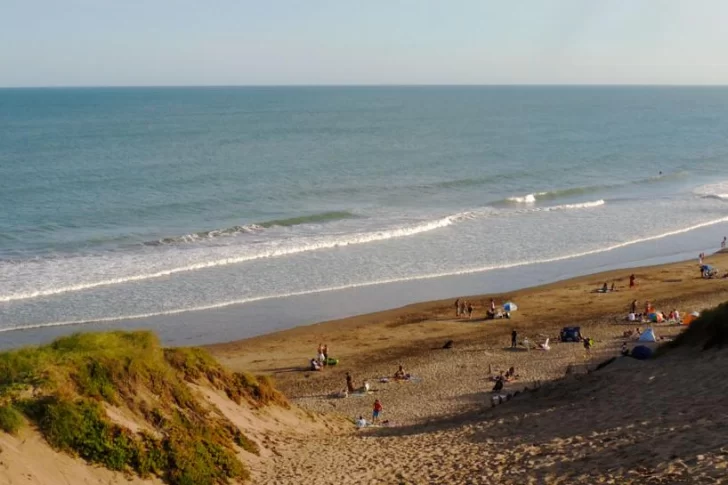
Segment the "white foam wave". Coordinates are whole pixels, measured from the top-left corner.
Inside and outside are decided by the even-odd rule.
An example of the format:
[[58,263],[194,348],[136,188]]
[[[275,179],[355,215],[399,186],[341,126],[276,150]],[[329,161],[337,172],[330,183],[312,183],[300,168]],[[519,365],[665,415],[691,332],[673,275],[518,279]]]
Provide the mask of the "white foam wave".
[[694,190],[694,193],[704,198],[711,198],[721,200],[728,200],[728,181],[725,181],[716,183],[709,184],[698,187]]
[[562,210],[570,210],[592,208],[601,206],[605,204],[605,200],[601,199],[600,200],[585,202],[582,203],[566,204],[554,206],[528,209],[529,212],[557,211]]
[[728,216],[651,236],[631,240],[600,248],[555,257],[470,268],[452,271],[388,279],[308,290],[275,295],[267,295],[223,302],[189,308],[180,308],[159,312],[92,319],[67,321],[21,325],[12,327],[0,328],[0,333],[7,332],[51,327],[99,323],[105,323],[117,321],[139,319],[215,309],[240,304],[252,303],[258,301],[307,295],[365,287],[462,275],[527,266],[563,261],[607,252],[641,243],[653,241],[722,223],[728,223]]
[[70,292],[80,291],[99,287],[146,280],[164,277],[180,273],[240,263],[260,259],[285,256],[303,252],[327,249],[343,246],[363,244],[391,239],[411,236],[446,227],[460,221],[476,217],[476,212],[463,212],[431,221],[413,224],[391,229],[362,233],[357,233],[344,236],[331,236],[319,238],[315,238],[288,246],[273,246],[256,253],[204,261],[178,267],[169,268],[151,272],[106,279],[40,290],[4,295],[0,296],[0,302],[7,302],[49,296]]
[[508,201],[516,203],[522,203],[531,204],[536,202],[537,196],[546,194],[544,193],[539,193],[535,194],[531,193],[524,196],[516,196],[507,198]]

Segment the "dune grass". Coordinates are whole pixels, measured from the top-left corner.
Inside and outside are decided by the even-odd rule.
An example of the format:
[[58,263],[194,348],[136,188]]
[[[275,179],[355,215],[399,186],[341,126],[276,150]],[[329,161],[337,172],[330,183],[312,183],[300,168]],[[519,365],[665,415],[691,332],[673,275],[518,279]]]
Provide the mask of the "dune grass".
[[728,346],[728,302],[724,302],[716,307],[702,312],[700,316],[690,324],[688,328],[683,332],[674,340],[661,348],[659,354],[663,355],[668,350],[680,348],[698,348],[703,350],[720,349]]
[[[149,332],[79,333],[59,339],[48,345],[0,353],[0,430],[16,433],[26,419],[35,424],[52,447],[115,470],[132,471],[142,476],[156,475],[173,485],[226,483],[229,478],[246,479],[249,473],[235,455],[239,448],[258,454],[257,445],[214,408],[194,394],[187,382],[206,384],[223,391],[235,402],[258,406],[273,404],[287,406],[287,402],[268,379],[227,371],[203,350],[195,348],[162,349],[155,335]],[[109,418],[105,405],[128,410],[137,420],[142,431],[134,432]]]

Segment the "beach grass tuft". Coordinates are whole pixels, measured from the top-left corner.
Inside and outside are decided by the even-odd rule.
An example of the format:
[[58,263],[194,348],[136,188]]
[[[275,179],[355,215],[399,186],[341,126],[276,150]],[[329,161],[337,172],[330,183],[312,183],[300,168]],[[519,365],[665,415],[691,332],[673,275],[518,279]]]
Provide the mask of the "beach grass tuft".
[[[247,479],[248,471],[236,456],[239,448],[258,455],[259,446],[193,390],[189,383],[209,386],[222,391],[238,404],[244,402],[257,407],[273,404],[288,406],[284,396],[276,390],[271,380],[228,371],[205,351],[198,348],[163,349],[155,335],[150,332],[108,332],[104,333],[81,333],[61,338],[48,345],[0,353],[0,430],[16,434],[26,418],[35,425],[52,447],[114,470],[133,472],[143,477],[156,475],[172,485],[227,483],[229,479]],[[107,412],[108,407],[123,409],[137,421],[140,429],[134,431],[114,421]]]
[[701,348],[702,350],[719,349],[728,346],[728,302],[724,302],[716,307],[703,311],[699,317],[693,321],[685,331],[678,335],[676,339],[665,346],[666,350],[678,348]]

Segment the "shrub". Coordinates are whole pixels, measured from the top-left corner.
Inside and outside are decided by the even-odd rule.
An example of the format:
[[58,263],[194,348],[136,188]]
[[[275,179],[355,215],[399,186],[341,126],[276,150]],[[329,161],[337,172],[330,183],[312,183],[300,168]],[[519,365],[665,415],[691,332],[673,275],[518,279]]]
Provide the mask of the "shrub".
[[[268,378],[229,372],[204,350],[195,348],[162,349],[156,337],[151,332],[107,332],[78,334],[58,339],[49,345],[0,353],[0,402],[13,402],[0,407],[0,429],[14,433],[23,423],[23,413],[35,424],[52,447],[114,470],[133,471],[142,476],[154,475],[173,485],[200,484],[214,485],[228,483],[228,479],[245,479],[249,474],[236,455],[235,445],[258,455],[259,447],[221,414],[212,412],[202,403],[185,382],[207,381],[239,403],[245,400],[259,406],[271,403],[288,404]],[[118,406],[125,406],[155,431],[135,433],[113,422],[106,413],[103,402]]]
[[12,405],[8,404],[6,405],[0,406],[0,430],[12,434],[16,434],[23,424],[23,417]]
[[728,346],[728,301],[714,308],[703,312],[697,319],[692,322],[688,328],[673,341],[668,344],[665,348],[692,347],[699,347],[705,350],[716,348],[719,349]]

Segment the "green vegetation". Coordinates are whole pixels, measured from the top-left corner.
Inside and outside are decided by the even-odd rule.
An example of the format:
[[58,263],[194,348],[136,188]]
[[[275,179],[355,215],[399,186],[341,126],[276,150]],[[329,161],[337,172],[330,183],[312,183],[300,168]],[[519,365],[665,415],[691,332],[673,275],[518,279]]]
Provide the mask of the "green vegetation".
[[[196,395],[187,383],[205,384],[220,390],[237,403],[245,402],[257,407],[269,404],[288,405],[269,379],[227,371],[204,350],[195,348],[162,349],[156,337],[151,332],[110,332],[77,334],[56,340],[51,345],[0,353],[0,430],[16,433],[24,421],[22,414],[36,426],[52,447],[115,470],[135,472],[141,476],[157,475],[172,485],[209,485],[225,483],[231,478],[244,479],[249,475],[235,454],[239,448],[258,454],[258,447],[215,408]],[[110,406],[126,409],[141,429],[135,432],[113,421],[105,409]]]
[[23,419],[21,414],[11,405],[0,406],[0,430],[1,430],[7,433],[14,434],[20,429],[23,424]]
[[712,309],[702,312],[700,316],[690,324],[688,328],[683,332],[673,341],[668,344],[667,349],[682,347],[700,348],[704,350],[715,349],[719,349],[728,346],[728,301]]

